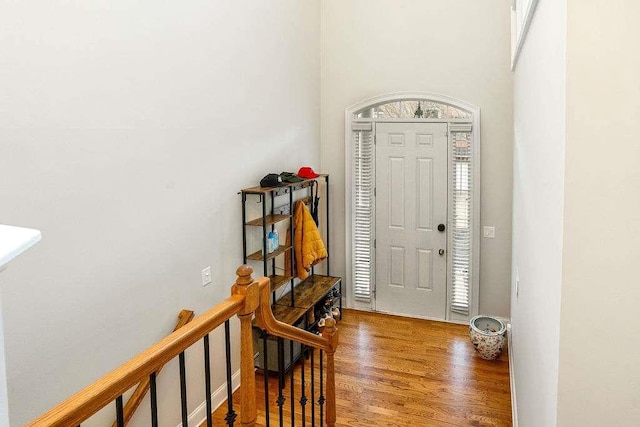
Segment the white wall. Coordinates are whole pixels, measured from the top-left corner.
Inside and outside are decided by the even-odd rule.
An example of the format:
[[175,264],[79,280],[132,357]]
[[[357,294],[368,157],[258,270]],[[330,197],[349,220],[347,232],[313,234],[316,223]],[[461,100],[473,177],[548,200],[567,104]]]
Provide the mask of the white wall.
[[[8,397],[5,356],[4,351],[4,326],[2,323],[2,316],[0,316],[0,425],[9,425],[9,414]],[[0,267],[0,275],[2,272],[4,267]],[[2,301],[0,301],[0,308]],[[1,300],[1,292],[0,294],[0,298]]]
[[481,245],[480,312],[504,316],[509,316],[509,294],[511,249],[512,81],[510,70],[510,12],[508,0],[485,2],[469,0],[446,1],[426,0],[323,0],[322,6],[322,170],[332,175],[332,269],[334,274],[345,276],[344,159],[344,109],[353,104],[379,94],[402,91],[423,91],[449,95],[479,106],[482,120],[482,199],[481,216],[483,224],[496,226],[496,239],[483,239]]
[[638,303],[640,299],[640,280],[637,273],[640,233],[640,145],[638,141],[638,119],[640,115],[640,50],[637,45],[640,38],[640,4],[635,1],[588,1],[569,0],[567,8],[567,129],[565,191],[564,252],[558,400],[558,426],[623,426],[640,425],[640,341],[638,337]]
[[[511,294],[511,306],[513,365],[519,422],[520,427],[541,427],[554,426],[556,422],[560,304],[562,276],[565,118],[565,59],[566,1],[540,0],[514,73],[513,251],[513,284]],[[516,268],[519,274],[519,295],[515,289]]]
[[[17,260],[1,279],[11,425],[21,425],[169,333],[181,308],[202,312],[227,296],[242,258],[239,188],[255,184],[265,173],[319,165],[320,37],[320,1],[279,0],[165,2],[161,1],[4,2],[0,12],[0,222],[42,229],[43,242],[26,257]],[[177,366],[174,362],[160,374],[160,387],[173,386],[160,394],[161,410],[169,426],[179,424]],[[200,346],[187,357],[193,361],[189,375],[189,411],[204,400]],[[213,265],[213,285],[201,287],[200,269]],[[214,353],[212,365],[222,367],[220,347]],[[138,424],[146,423],[147,409],[142,408]],[[223,381],[221,371],[215,378],[215,387]]]

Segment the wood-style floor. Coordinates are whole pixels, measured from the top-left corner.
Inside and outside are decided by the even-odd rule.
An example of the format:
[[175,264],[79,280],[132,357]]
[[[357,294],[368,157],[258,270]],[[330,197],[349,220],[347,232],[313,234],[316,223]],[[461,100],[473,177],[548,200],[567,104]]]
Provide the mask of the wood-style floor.
[[[338,323],[340,344],[336,353],[336,382],[337,426],[383,426],[387,427],[440,426],[511,426],[511,408],[508,357],[506,352],[496,361],[486,361],[480,358],[469,342],[467,326],[349,310],[345,310],[343,320]],[[270,381],[270,426],[279,426],[276,402],[277,394],[277,380],[274,376]],[[257,401],[259,410],[258,425],[265,426],[263,376],[257,373]],[[284,406],[284,425],[290,426],[289,376],[287,376],[285,394],[287,400]],[[295,369],[294,401],[298,401],[301,393],[300,368]],[[214,413],[214,425],[224,425],[225,404]],[[295,424],[301,426],[300,405],[296,404],[297,417]],[[306,378],[308,382],[310,362],[306,361]],[[233,406],[239,414],[238,394]],[[316,421],[320,415],[316,404]],[[310,419],[308,403],[306,418]],[[310,388],[305,392],[310,398]]]

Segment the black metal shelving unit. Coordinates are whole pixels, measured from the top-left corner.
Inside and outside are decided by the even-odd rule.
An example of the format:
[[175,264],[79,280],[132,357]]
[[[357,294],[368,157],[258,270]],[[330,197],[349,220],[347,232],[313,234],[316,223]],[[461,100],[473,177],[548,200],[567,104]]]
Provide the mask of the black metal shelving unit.
[[[332,290],[337,289],[342,296],[342,278],[330,275],[330,261],[329,240],[330,232],[329,175],[321,174],[316,178],[294,183],[290,183],[277,187],[249,187],[241,190],[242,212],[243,262],[261,262],[263,275],[271,278],[272,310],[277,320],[309,330],[317,327],[317,319],[311,320],[310,315]],[[298,283],[295,277],[295,265],[293,245],[280,244],[274,252],[268,254],[267,241],[268,233],[276,228],[277,224],[288,222],[289,230],[289,241],[294,242],[293,218],[294,204],[299,200],[313,203],[314,191],[320,188],[320,179],[324,179],[325,214],[323,218],[325,222],[319,221],[319,228],[324,227],[327,236],[325,242],[328,254],[327,258],[323,261],[326,265],[326,275],[315,274],[315,267],[312,267],[310,276]],[[262,249],[255,251],[248,251],[247,237],[251,229],[262,229]],[[247,218],[247,203],[257,201],[261,206],[261,216],[251,219]],[[276,274],[276,258],[289,255],[289,270],[281,274]],[[276,292],[288,286],[285,294],[278,298]],[[338,303],[341,319],[342,313],[342,299],[340,296]],[[286,369],[294,364],[296,357],[290,357],[290,362]]]

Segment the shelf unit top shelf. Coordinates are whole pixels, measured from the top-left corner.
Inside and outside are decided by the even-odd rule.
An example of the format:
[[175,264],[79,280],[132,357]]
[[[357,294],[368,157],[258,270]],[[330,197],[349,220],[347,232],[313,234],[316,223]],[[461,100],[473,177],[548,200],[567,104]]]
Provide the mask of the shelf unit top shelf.
[[242,193],[249,194],[267,194],[273,191],[276,191],[284,188],[288,188],[300,186],[304,187],[308,186],[310,182],[317,180],[319,178],[326,178],[329,174],[320,174],[317,178],[310,179],[306,179],[302,181],[293,183],[283,183],[283,185],[275,187],[262,187],[258,186],[246,188],[241,190]]
[[[295,307],[306,311],[312,307],[337,284],[341,281],[340,277],[317,275],[311,275],[298,284],[294,289],[295,303]],[[276,305],[292,308],[291,303],[291,293],[290,291],[276,302]]]

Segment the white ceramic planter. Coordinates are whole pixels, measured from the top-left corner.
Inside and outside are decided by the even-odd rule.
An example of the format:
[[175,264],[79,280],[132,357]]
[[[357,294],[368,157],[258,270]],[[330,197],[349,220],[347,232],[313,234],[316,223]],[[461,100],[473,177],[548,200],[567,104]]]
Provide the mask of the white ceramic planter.
[[471,319],[470,323],[469,334],[471,342],[482,358],[488,360],[493,360],[500,356],[504,345],[506,329],[505,323],[495,317],[480,315]]

